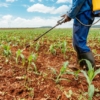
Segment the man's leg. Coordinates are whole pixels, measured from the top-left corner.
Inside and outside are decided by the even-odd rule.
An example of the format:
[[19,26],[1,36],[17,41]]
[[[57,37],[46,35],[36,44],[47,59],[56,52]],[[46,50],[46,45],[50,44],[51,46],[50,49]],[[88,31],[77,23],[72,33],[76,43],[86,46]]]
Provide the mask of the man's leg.
[[[90,49],[87,45],[87,38],[89,31],[90,27],[85,26],[81,25],[75,18],[74,22],[73,31],[73,45],[77,53],[78,62],[79,61],[83,59],[86,59],[90,61],[93,67],[95,66],[95,63],[93,55]],[[91,11],[87,11],[83,13],[76,17],[83,23],[86,24],[86,25],[94,23],[93,22],[94,18]],[[80,63],[80,67],[84,68],[82,67],[87,66],[86,61],[81,61]]]

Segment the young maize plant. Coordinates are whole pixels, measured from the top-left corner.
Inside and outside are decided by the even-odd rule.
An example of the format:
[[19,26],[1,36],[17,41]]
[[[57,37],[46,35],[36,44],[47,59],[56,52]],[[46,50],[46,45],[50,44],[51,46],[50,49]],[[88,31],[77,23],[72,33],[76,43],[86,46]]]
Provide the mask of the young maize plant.
[[68,61],[66,62],[64,62],[63,66],[61,68],[59,73],[57,73],[57,71],[53,68],[51,68],[51,72],[52,71],[55,76],[56,74],[56,79],[52,79],[56,82],[55,83],[59,84],[58,83],[62,80],[67,80],[69,79],[61,78],[61,75],[62,77],[65,73],[66,75],[66,70],[68,65]]
[[39,74],[35,63],[34,63],[37,59],[37,54],[33,53],[35,54],[30,54],[28,58],[28,66],[27,70],[31,69],[31,65],[35,66],[34,67],[34,70],[35,74]]
[[35,50],[38,51],[40,47],[40,42],[38,40],[35,45]]
[[100,74],[100,68],[96,70],[95,71],[90,62],[91,61],[89,61],[85,59],[82,59],[86,61],[88,67],[88,71],[87,72],[83,70],[81,71],[84,75],[86,78],[88,85],[88,93],[89,99],[87,100],[92,100],[95,90],[95,88],[93,84],[92,83],[93,80],[97,74]]
[[50,45],[49,50],[53,55],[57,55],[56,54],[55,44],[51,44],[53,45]]
[[65,41],[64,40],[61,44],[61,50],[64,55],[64,58],[66,58],[67,45],[67,42]]
[[25,77],[25,84],[24,82],[25,87],[28,86],[28,83],[31,83],[31,80],[28,76],[29,71],[31,74],[32,70],[33,72],[32,65],[34,66],[34,70],[35,72],[34,73],[38,75],[39,75],[37,68],[34,62],[35,60],[36,62],[37,56],[37,55],[32,53],[32,54],[29,55],[27,59],[28,61],[28,66],[26,66],[25,73],[26,74]]
[[25,63],[25,58],[23,54],[22,55],[23,50],[18,49],[16,52],[16,58],[15,58],[17,65],[18,63],[18,59],[21,58],[22,58],[23,66]]
[[8,61],[9,56],[10,57],[12,53],[9,45],[2,45],[3,47],[3,54],[6,58],[6,64]]
[[7,57],[9,57],[11,54],[11,50],[9,45],[2,45],[4,50],[3,49],[3,54]]

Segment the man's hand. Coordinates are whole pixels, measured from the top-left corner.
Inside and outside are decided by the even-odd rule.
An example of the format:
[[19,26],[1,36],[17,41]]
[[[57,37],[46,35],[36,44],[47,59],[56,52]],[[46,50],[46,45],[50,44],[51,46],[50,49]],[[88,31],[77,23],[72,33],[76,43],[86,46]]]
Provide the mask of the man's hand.
[[65,14],[64,15],[60,16],[64,18],[64,23],[70,21],[72,19],[70,18]]

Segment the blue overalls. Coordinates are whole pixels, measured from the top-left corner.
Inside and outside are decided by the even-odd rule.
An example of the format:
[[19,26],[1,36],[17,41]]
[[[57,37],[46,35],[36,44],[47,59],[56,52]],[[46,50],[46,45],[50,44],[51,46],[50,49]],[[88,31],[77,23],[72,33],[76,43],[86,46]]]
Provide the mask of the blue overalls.
[[87,43],[87,38],[89,31],[90,27],[84,26],[79,23],[79,21],[77,21],[76,17],[83,23],[87,25],[88,25],[92,24],[94,20],[94,16],[92,10],[92,0],[73,0],[71,9],[67,12],[67,16],[69,16],[69,17],[74,19],[73,30],[73,45],[75,49],[78,53],[82,53],[89,52],[90,50],[90,48],[86,45]]
[[[79,54],[82,53],[89,52],[90,50],[90,48],[86,45],[87,43],[87,37],[89,32],[90,26],[85,26],[80,23],[77,19],[74,19],[73,32],[73,45],[75,49]],[[86,25],[91,25],[93,23],[94,19],[93,12],[92,14],[91,10],[87,11],[86,11],[81,14],[77,16],[76,16],[80,21]]]

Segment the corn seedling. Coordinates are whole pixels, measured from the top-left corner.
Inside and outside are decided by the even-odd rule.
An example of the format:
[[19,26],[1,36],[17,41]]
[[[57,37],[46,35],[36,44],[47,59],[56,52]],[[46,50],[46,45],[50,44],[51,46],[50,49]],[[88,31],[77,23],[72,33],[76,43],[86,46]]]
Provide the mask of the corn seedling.
[[3,47],[3,54],[6,58],[6,62],[5,60],[6,64],[8,61],[9,56],[10,57],[12,53],[9,45],[2,45]]
[[61,50],[64,55],[64,59],[66,56],[67,47],[65,46],[67,46],[67,42],[65,41],[64,40],[61,44]]
[[66,73],[66,69],[68,65],[68,62],[64,62],[63,66],[61,68],[59,73],[57,73],[57,71],[53,68],[51,68],[52,71],[55,76],[56,74],[56,79],[53,80],[58,84],[61,80],[65,80],[67,79],[63,78],[60,77]]
[[[37,54],[31,54],[30,56],[29,54],[28,61],[28,67],[29,69],[32,64],[34,67],[35,74],[36,72],[38,75],[38,71],[35,63],[34,63],[37,59]],[[34,61],[34,62],[33,63],[33,61]]]
[[81,71],[84,75],[86,78],[88,85],[88,92],[89,100],[92,100],[92,98],[94,94],[95,88],[93,84],[92,83],[93,80],[97,74],[100,74],[100,69],[94,70],[94,69],[91,64],[88,60],[82,59],[86,61],[88,67],[88,71],[87,72],[83,70]]
[[28,66],[30,66],[32,61],[33,61],[33,54],[30,54],[28,57]]
[[23,50],[18,49],[16,52],[16,59],[15,57],[16,63],[18,63],[18,59],[21,58],[22,58],[23,64],[25,59],[25,58],[23,54],[22,55]]
[[11,50],[9,45],[3,45],[3,50],[4,48],[3,53],[6,57],[9,57],[11,54]]
[[28,65],[31,65],[32,61],[34,61],[34,63],[37,59],[37,54],[34,53],[33,55],[33,53],[29,55],[28,60]]
[[55,44],[51,44],[53,45],[50,45],[49,50],[53,55],[57,55],[56,54]]
[[38,51],[40,47],[40,42],[38,41],[35,46],[35,50]]

